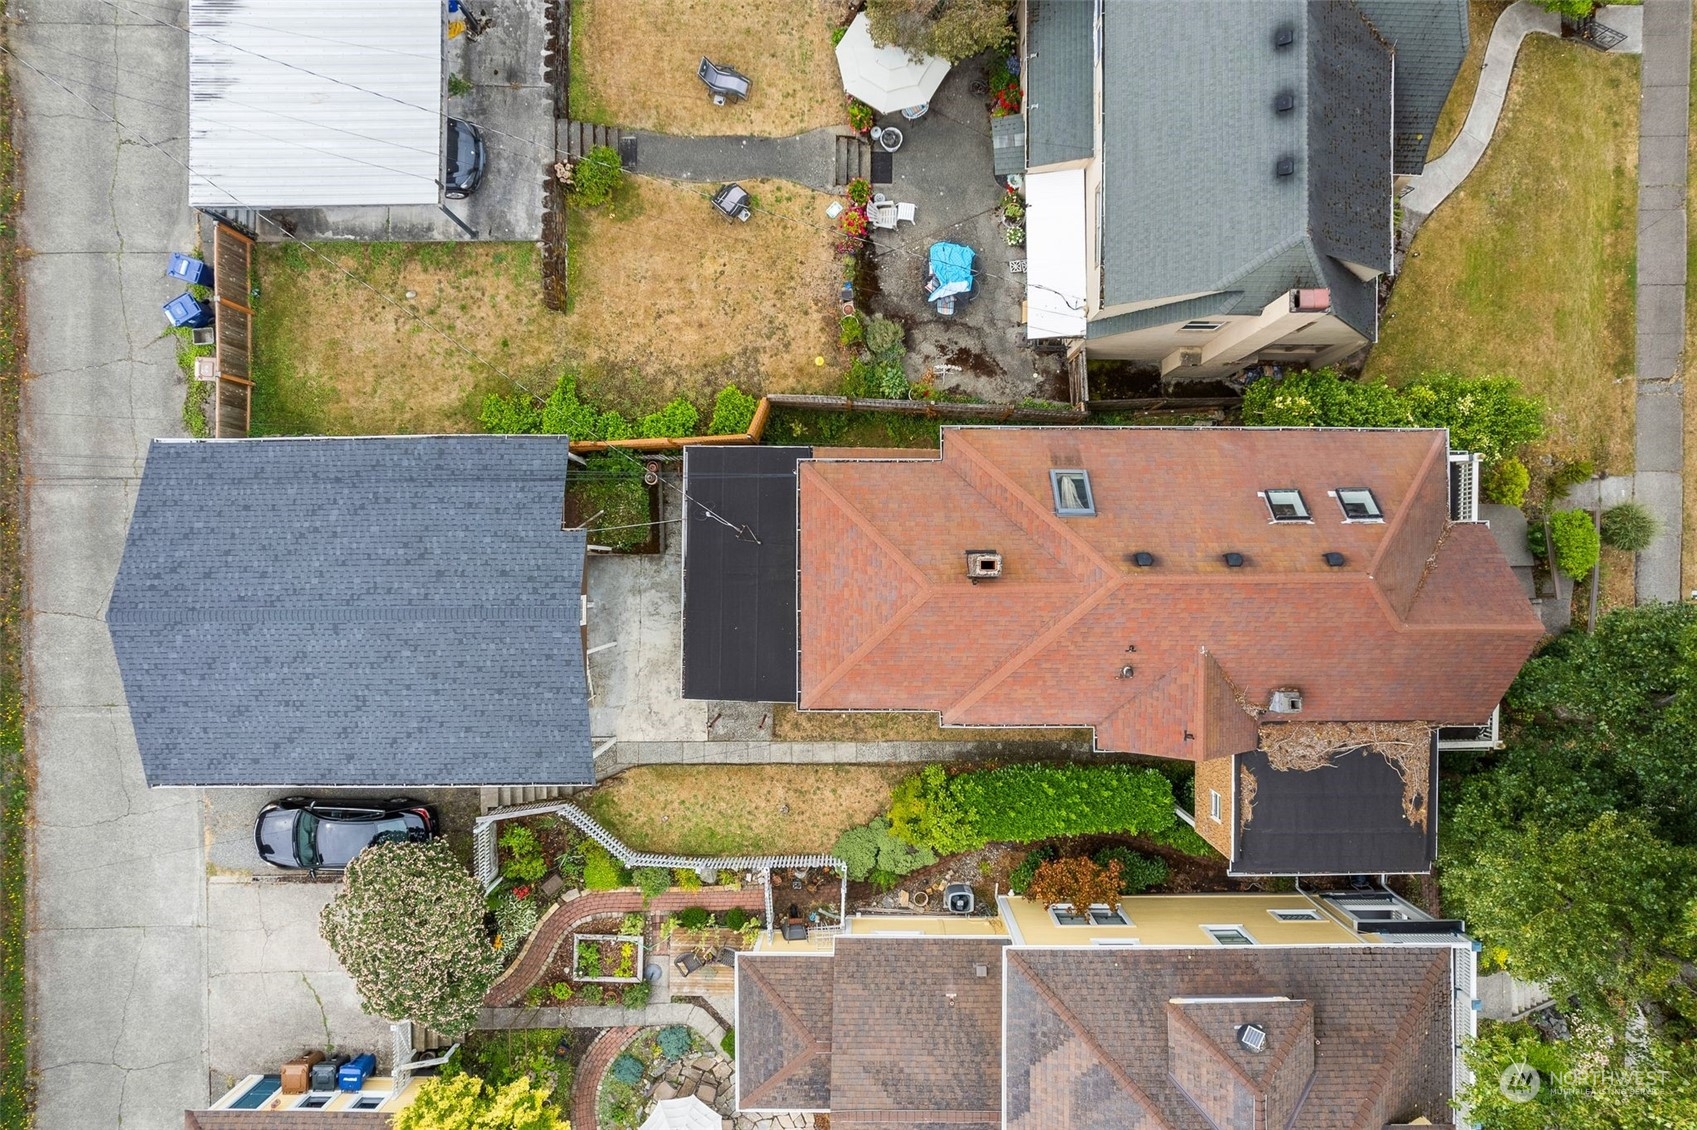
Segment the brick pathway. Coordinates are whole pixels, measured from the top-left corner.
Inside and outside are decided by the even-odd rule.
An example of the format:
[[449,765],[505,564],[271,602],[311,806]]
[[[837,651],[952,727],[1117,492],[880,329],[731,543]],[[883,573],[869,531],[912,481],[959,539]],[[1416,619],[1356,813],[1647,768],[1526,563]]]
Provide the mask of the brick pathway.
[[598,1126],[596,1108],[599,1085],[604,1073],[623,1048],[641,1029],[636,1027],[621,1027],[603,1030],[591,1044],[577,1068],[573,1086],[571,1125],[578,1130],[594,1130]]
[[[578,924],[589,919],[644,910],[642,892],[632,889],[587,893],[558,903],[527,940],[518,958],[488,992],[485,1003],[491,1007],[506,1007],[516,1004],[547,967],[561,942]],[[666,915],[694,905],[715,912],[737,907],[760,912],[764,911],[764,894],[760,887],[733,889],[726,887],[691,891],[673,890],[651,899],[645,912],[651,915]]]

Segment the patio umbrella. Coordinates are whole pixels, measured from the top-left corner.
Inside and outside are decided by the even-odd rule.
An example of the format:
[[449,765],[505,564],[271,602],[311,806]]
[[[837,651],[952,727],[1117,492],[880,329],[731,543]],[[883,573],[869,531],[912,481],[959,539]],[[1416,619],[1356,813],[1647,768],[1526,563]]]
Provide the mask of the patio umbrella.
[[721,1130],[722,1123],[721,1116],[710,1107],[697,1098],[689,1097],[662,1100],[657,1103],[648,1118],[642,1123],[641,1130]]
[[864,11],[854,19],[836,49],[845,92],[882,113],[893,113],[928,102],[950,69],[950,64],[940,57],[927,56],[914,60],[903,49],[893,46],[877,47],[872,40]]

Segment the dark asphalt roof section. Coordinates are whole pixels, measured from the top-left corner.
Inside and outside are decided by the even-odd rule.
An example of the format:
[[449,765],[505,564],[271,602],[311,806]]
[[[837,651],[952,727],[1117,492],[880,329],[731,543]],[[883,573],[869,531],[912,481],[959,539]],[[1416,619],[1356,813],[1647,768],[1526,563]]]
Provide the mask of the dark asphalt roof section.
[[[1333,255],[1378,270],[1389,269],[1391,253],[1391,51],[1353,5],[1328,0],[1273,0],[1248,6],[1233,0],[1149,0],[1106,5],[1103,32],[1103,199],[1101,217],[1102,303],[1107,306],[1223,291],[1239,292],[1230,314],[1257,312],[1289,288],[1325,286],[1348,293],[1334,295],[1334,310],[1357,331],[1374,337],[1373,288],[1325,258]],[[1294,44],[1276,49],[1273,35],[1283,25],[1295,30]],[[1279,113],[1274,102],[1282,93],[1295,96],[1295,109]],[[1275,173],[1283,158],[1294,163],[1289,176]]]
[[561,529],[569,440],[560,436],[441,436],[153,442],[151,446],[107,616],[147,779],[151,785],[418,786],[594,782],[580,621],[585,534]]
[[[684,698],[765,702],[795,702],[796,694],[797,461],[813,455],[810,447],[742,447],[696,446],[685,449],[684,489],[689,498],[684,525],[683,689]],[[753,533],[741,535],[708,515],[708,510]]]
[[1438,116],[1450,92],[1469,45],[1467,0],[1357,0],[1358,5],[1381,35],[1395,46],[1395,133],[1394,164],[1397,175],[1414,175],[1422,173]]
[[[1434,797],[1427,797],[1424,827],[1413,825],[1403,816],[1403,779],[1389,761],[1371,750],[1359,749],[1336,755],[1329,767],[1307,771],[1281,771],[1273,769],[1264,750],[1240,755],[1233,785],[1240,825],[1232,874],[1273,875],[1385,873],[1422,874],[1429,872],[1437,853]],[[1242,822],[1242,770],[1254,777],[1255,791],[1250,820]],[[1434,738],[1427,779],[1437,781],[1437,758]]]
[[1027,54],[1024,65],[1028,163],[1032,167],[1083,159],[1094,154],[1095,98],[1094,94],[1095,4],[1087,0],[1030,0],[1028,7]]

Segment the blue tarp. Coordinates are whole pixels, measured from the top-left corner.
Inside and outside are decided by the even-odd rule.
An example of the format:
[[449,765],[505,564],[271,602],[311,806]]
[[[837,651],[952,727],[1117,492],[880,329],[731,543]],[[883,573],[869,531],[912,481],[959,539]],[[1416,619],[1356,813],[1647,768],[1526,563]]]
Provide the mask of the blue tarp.
[[929,259],[930,273],[938,285],[928,296],[928,302],[971,291],[973,284],[973,266],[975,254],[970,247],[948,242],[938,242],[931,246]]

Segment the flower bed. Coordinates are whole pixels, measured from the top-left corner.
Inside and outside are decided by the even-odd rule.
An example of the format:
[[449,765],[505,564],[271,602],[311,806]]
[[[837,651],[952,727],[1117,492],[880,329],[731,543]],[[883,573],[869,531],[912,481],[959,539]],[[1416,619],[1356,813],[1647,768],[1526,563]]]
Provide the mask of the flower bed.
[[571,976],[573,980],[589,983],[634,983],[643,980],[644,960],[644,941],[640,935],[622,934],[589,934],[575,933],[571,935],[572,955]]

